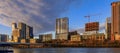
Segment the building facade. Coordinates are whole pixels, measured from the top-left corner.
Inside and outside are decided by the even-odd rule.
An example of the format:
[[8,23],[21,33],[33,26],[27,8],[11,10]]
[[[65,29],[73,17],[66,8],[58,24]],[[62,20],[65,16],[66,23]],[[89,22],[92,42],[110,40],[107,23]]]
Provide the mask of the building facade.
[[69,28],[68,18],[66,17],[64,18],[60,18],[56,19],[56,39],[64,40],[68,40],[68,36]]
[[33,43],[37,43],[36,40],[37,39],[30,39],[29,42],[35,44]]
[[71,37],[71,41],[81,41],[81,36],[79,35],[72,35]]
[[21,36],[20,30],[16,28],[16,30],[15,28],[12,32],[12,41],[14,42],[18,42],[19,40],[20,34]]
[[34,38],[33,37],[33,28],[29,26],[26,26],[26,39]]
[[17,24],[16,23],[12,23],[12,31],[13,31],[17,28]]
[[27,43],[26,40],[27,39],[22,39],[21,38],[20,43]]
[[120,2],[114,2],[111,4],[112,8],[112,17],[111,30],[111,34],[115,35],[116,33],[119,34],[120,34]]
[[85,31],[99,31],[99,22],[89,22],[91,23],[86,23],[85,26]]
[[26,39],[26,24],[25,24],[21,22],[19,22],[18,25],[18,29],[20,29],[20,34],[21,32],[20,39]]
[[16,23],[12,23],[12,41],[14,42],[18,42],[19,38],[21,34],[19,29],[17,28],[17,24]]
[[107,18],[106,20],[105,29],[105,38],[110,40],[111,36],[111,18]]
[[0,34],[0,42],[8,42],[9,40],[9,36],[5,34]]
[[99,32],[97,31],[86,31],[82,34],[84,35],[88,35],[97,34]]
[[98,33],[98,34],[86,35],[81,35],[81,39],[84,40],[105,40],[105,34],[103,33]]
[[42,34],[44,35],[39,35],[39,40],[43,42],[47,41],[51,41],[52,39],[52,34]]
[[120,41],[120,35],[119,34],[115,34],[115,35],[114,39],[118,41]]
[[26,25],[25,23],[19,22],[18,24],[18,28],[16,23],[12,23],[12,41],[15,42],[21,42],[22,40],[26,40],[28,42],[27,40],[31,38],[33,38],[33,27]]
[[90,23],[86,23],[85,26],[85,33],[84,31],[83,35],[88,35],[97,34],[99,30],[99,22],[88,22]]

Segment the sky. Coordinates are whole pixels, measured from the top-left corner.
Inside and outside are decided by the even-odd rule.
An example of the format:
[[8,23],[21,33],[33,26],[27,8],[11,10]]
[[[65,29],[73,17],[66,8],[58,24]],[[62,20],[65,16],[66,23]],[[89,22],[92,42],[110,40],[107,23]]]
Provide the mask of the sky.
[[16,22],[16,23],[21,22],[23,22],[27,24],[28,25],[32,26],[34,30],[34,34],[37,35],[35,34],[50,33],[55,33],[55,22],[56,18],[60,18],[67,17],[69,18],[69,31],[73,31],[76,30],[80,33],[84,32],[85,23],[89,22],[88,21],[88,18],[83,17],[88,15],[92,16],[90,18],[90,22],[96,22],[96,21],[100,22],[100,31],[103,32],[104,32],[105,25],[105,21],[107,17],[111,17],[111,3],[115,1],[118,1],[116,0],[0,0],[0,34],[6,34],[11,35],[12,31],[11,30],[11,23]]

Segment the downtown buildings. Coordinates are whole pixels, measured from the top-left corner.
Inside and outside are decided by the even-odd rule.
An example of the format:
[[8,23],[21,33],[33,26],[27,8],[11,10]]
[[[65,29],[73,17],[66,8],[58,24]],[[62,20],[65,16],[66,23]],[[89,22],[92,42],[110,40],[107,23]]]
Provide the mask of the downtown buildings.
[[26,39],[24,40],[28,39],[32,39],[33,37],[33,28],[21,22],[19,22],[18,25],[18,27],[16,23],[12,23],[12,41],[15,42],[21,42],[22,39]]
[[105,34],[103,33],[99,33],[99,22],[88,22],[90,23],[86,23],[85,26],[85,34],[84,32],[82,36],[81,34],[81,39],[84,40],[88,40],[95,41],[93,40],[100,41],[104,41],[105,39]]
[[[110,23],[109,20],[110,19],[107,19],[105,28],[106,32],[105,38],[108,39],[112,39],[109,37],[114,37],[112,38],[117,40],[120,39],[119,36],[120,38],[119,34],[120,36],[120,7],[119,9],[120,5],[120,2],[113,2],[112,5],[112,18]],[[33,38],[33,28],[23,23],[19,23],[17,27],[17,25],[18,24],[14,23],[12,25],[12,38],[14,42],[17,42],[22,39],[21,43],[22,42],[25,42],[25,39],[29,39],[34,40],[30,38]],[[65,40],[69,40],[70,37],[68,36],[70,35],[69,32],[69,19],[66,17],[62,18],[57,18],[56,21],[56,35],[55,33],[56,39]],[[95,22],[91,23],[86,23],[85,31],[86,31],[83,35],[83,39],[86,39],[87,36],[89,39],[95,39],[92,37],[99,37],[100,39],[100,36],[103,37],[102,39],[104,39],[104,35],[105,34],[100,34],[100,35],[96,32],[99,30],[99,22]],[[81,37],[79,35],[75,35],[71,37],[73,37],[73,40],[78,40],[74,38]],[[47,37],[46,35],[45,38]],[[82,38],[77,38],[80,39]],[[114,36],[111,36],[112,35]]]

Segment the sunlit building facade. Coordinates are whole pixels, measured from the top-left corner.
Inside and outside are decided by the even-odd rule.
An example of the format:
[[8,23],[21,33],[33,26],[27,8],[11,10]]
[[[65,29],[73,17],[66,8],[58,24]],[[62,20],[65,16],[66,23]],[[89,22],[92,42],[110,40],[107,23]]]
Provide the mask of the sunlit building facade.
[[17,24],[16,23],[12,23],[12,31],[13,31],[17,28]]
[[115,34],[114,38],[115,37],[114,39],[118,41],[120,41],[120,35],[119,34]]
[[19,40],[20,34],[21,36],[20,30],[16,28],[16,30],[15,28],[12,32],[12,41],[14,42],[18,42]]
[[112,10],[112,18],[111,29],[111,33],[112,35],[119,34],[120,34],[120,2],[114,2],[111,4]]
[[81,37],[78,33],[78,35],[72,35],[70,40],[73,41],[81,41]]
[[69,28],[69,22],[68,24],[69,21],[67,17],[63,18],[60,18],[56,19],[56,39],[64,40],[68,40],[68,36]]
[[50,41],[52,40],[52,34],[41,34],[43,35],[39,35],[39,39],[41,42]]
[[95,40],[104,41],[105,39],[105,34],[103,33],[99,33],[97,34],[85,35],[81,35],[81,39],[84,40]]
[[99,30],[99,22],[88,22],[90,23],[86,23],[85,26],[85,32],[82,34],[86,35],[97,34]]
[[20,31],[17,27],[17,24],[16,23],[12,23],[12,41],[14,42],[18,42],[19,40],[20,35],[21,35]]
[[85,31],[99,31],[99,22],[89,22],[91,23],[86,23],[85,26]]
[[33,27],[26,25],[25,23],[19,22],[18,25],[18,27],[16,23],[12,23],[12,41],[15,42],[21,42],[22,40],[26,40],[27,43],[28,42],[30,41],[27,41],[28,39],[33,38]]
[[29,42],[32,43],[36,43],[36,39],[29,39]]
[[106,20],[105,27],[105,38],[110,40],[111,36],[111,18],[107,18]]

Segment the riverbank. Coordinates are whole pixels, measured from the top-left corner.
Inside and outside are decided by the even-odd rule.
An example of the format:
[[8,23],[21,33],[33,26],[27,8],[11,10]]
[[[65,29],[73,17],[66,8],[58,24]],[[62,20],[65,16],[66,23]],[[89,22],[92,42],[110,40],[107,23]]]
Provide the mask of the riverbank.
[[15,43],[17,44],[13,43],[5,44],[1,44],[1,47],[6,48],[4,47],[13,48],[120,48],[120,41],[93,41],[88,40],[84,41],[51,41],[47,42],[35,43]]
[[47,44],[49,43],[46,43],[42,44],[38,45],[40,44],[24,44],[16,45],[12,45],[13,48],[120,48],[120,44],[97,44],[93,45],[89,44],[75,44],[77,43],[72,44],[68,43],[65,43],[61,44],[63,43],[59,44],[49,44],[51,43]]

